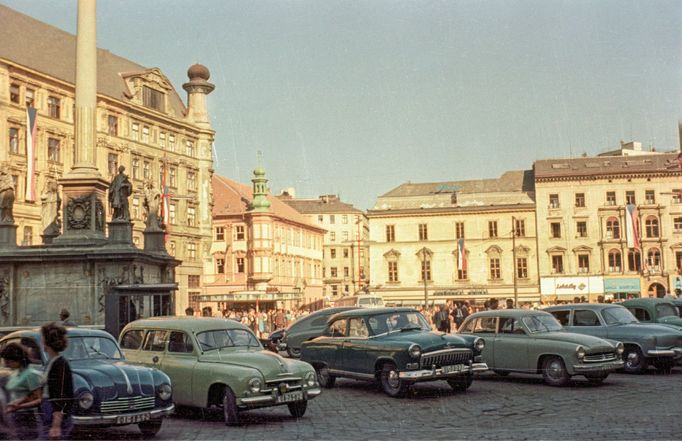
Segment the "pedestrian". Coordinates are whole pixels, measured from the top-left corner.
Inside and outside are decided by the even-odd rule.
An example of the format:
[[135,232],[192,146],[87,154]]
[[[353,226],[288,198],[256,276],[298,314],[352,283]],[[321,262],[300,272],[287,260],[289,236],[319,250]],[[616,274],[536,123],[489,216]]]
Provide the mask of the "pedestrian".
[[439,310],[434,316],[433,320],[437,327],[438,331],[450,333],[450,324],[448,311],[446,310],[444,305],[441,305]]
[[194,311],[192,307],[187,307],[185,310],[185,315],[188,316],[192,316],[194,315]]
[[49,359],[44,375],[43,399],[41,405],[42,422],[42,439],[61,440],[68,439],[73,427],[71,415],[73,400],[73,383],[72,372],[68,360],[61,355],[68,345],[67,332],[64,327],[56,323],[42,325],[41,330],[43,345]]
[[63,308],[60,312],[59,316],[60,318],[61,325],[65,327],[73,327],[77,326],[76,323],[71,320],[70,319],[70,312],[65,308]]
[[514,309],[514,300],[510,298],[509,297],[506,301],[506,309]]
[[274,320],[275,326],[275,330],[280,329],[285,327],[286,321],[286,317],[282,309],[278,309],[276,313],[275,314]]
[[453,313],[453,318],[458,330],[464,320],[465,316],[465,315],[463,311],[463,305],[461,305],[458,301],[455,305]]
[[42,396],[41,384],[42,380],[41,375],[29,366],[30,361],[27,352],[20,344],[12,342],[5,347],[0,354],[6,367],[11,369],[5,388],[9,396],[6,411],[9,415],[15,430],[16,439],[25,440],[36,439],[40,431],[40,420],[37,412],[41,402]]

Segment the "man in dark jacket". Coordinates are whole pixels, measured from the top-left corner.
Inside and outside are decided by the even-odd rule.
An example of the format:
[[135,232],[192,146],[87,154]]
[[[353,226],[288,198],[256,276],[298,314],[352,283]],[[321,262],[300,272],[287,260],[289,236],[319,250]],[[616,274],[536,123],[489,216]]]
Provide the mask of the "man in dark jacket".
[[450,327],[449,314],[447,310],[444,305],[441,305],[439,312],[436,313],[433,320],[437,327],[438,331],[449,333],[450,331]]

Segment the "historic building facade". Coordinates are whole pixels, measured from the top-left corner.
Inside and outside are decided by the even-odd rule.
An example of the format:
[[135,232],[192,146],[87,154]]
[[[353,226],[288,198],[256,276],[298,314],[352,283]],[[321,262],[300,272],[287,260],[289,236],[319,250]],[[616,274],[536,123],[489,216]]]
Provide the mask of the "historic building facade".
[[[212,145],[214,137],[206,107],[206,97],[213,89],[207,68],[196,64],[188,70],[189,81],[182,86],[188,93],[187,104],[183,103],[176,90],[160,69],[146,67],[98,48],[96,136],[96,164],[102,176],[111,180],[120,165],[124,165],[134,187],[130,203],[131,218],[134,223],[134,244],[143,247],[143,183],[150,180],[158,189],[165,180],[170,198],[167,220],[169,233],[166,244],[169,252],[183,262],[175,274],[180,289],[176,294],[176,307],[185,309],[189,291],[199,292],[203,256],[211,247],[211,205]],[[16,186],[15,217],[18,227],[17,241],[23,245],[39,244],[45,226],[41,225],[41,195],[49,185],[70,170],[75,161],[74,128],[75,36],[19,13],[4,6],[0,7],[0,80],[0,162],[8,165]],[[35,109],[35,131],[27,120],[27,109]]]
[[386,303],[410,305],[441,303],[452,299],[482,302],[491,297],[502,299],[513,298],[516,292],[519,302],[539,300],[535,214],[532,171],[511,171],[496,179],[414,184],[405,183],[379,197],[373,209],[368,211],[370,239],[370,285],[373,291],[382,294]]
[[316,199],[299,199],[285,193],[278,197],[284,202],[307,217],[308,221],[317,225],[327,230],[324,240],[322,277],[324,281],[324,291],[325,297],[329,302],[344,296],[351,295],[368,285],[369,267],[369,227],[367,219],[364,213],[350,204],[342,202],[336,195],[323,195]]
[[682,186],[677,153],[655,153],[631,155],[631,146],[625,145],[621,151],[610,152],[608,156],[541,160],[534,163],[535,187],[537,206],[538,250],[542,295],[551,299],[571,300],[575,297],[584,297],[594,301],[600,296],[607,298],[623,298],[629,296],[660,296],[682,286],[680,275],[682,264]]
[[213,245],[211,252],[212,263],[206,271],[201,295],[191,296],[190,303],[195,309],[211,306],[213,310],[258,308],[262,309],[299,307],[323,300],[322,266],[322,249],[325,230],[308,222],[304,216],[269,193],[264,170],[259,167],[254,171],[253,187],[217,175],[213,176],[213,192],[215,199],[213,210]]

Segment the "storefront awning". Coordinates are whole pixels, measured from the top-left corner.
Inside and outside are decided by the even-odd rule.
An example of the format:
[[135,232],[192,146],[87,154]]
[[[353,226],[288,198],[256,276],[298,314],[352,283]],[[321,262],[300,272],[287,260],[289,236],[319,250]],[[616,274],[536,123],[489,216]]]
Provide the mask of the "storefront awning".
[[604,291],[607,293],[640,293],[641,291],[640,278],[604,278]]

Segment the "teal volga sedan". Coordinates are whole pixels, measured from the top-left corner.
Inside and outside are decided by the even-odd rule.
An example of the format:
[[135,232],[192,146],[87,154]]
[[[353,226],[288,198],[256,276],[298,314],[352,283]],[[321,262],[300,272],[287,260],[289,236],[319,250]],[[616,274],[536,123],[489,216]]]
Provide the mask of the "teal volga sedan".
[[622,354],[624,349],[623,343],[585,335],[566,332],[558,321],[548,312],[518,309],[484,311],[470,315],[463,323],[458,332],[462,335],[472,335],[486,339],[486,344],[482,354],[482,360],[495,372],[501,375],[506,375],[512,372],[542,374],[545,382],[550,385],[561,386],[568,384],[571,376],[583,375],[592,383],[600,384],[610,373],[623,366]]
[[487,366],[480,361],[480,353],[485,345],[484,339],[462,335],[451,335],[433,332],[421,313],[411,308],[362,308],[335,314],[330,318],[322,336],[302,343],[301,359],[313,365],[318,373],[318,381],[324,387],[333,387],[336,377],[342,377],[378,382],[388,396],[397,397],[404,396],[413,384],[424,381],[445,380],[455,390],[465,391],[472,384],[474,372],[487,370]]

